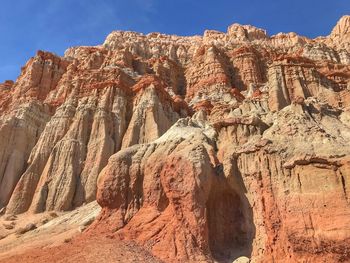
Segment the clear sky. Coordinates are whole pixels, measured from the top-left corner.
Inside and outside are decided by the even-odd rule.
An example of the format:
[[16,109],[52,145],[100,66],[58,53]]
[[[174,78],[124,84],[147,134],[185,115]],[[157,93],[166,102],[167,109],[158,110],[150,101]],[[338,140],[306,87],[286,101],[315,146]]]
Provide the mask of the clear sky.
[[266,29],[270,35],[280,32],[293,32],[310,37],[321,35],[328,35],[339,18],[343,15],[350,14],[350,0],[206,0],[1,0],[0,11],[0,82],[9,79],[16,79],[20,71],[20,67],[39,49],[50,51],[62,55],[68,47],[79,45],[94,45],[102,43],[106,36],[113,30],[131,30],[145,33],[156,32],[184,35],[202,34],[205,29],[213,29],[225,32],[229,25],[234,23],[249,24]]

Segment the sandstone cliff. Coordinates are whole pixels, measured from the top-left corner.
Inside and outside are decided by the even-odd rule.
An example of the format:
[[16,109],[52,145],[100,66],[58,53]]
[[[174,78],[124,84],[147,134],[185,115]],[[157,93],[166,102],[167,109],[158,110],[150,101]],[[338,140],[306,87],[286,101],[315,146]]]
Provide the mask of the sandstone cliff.
[[134,241],[165,262],[227,262],[250,259],[254,262],[350,262],[350,16],[344,16],[328,36],[311,39],[292,33],[269,36],[263,29],[235,24],[229,27],[226,33],[209,30],[202,36],[182,37],[153,33],[146,35],[133,32],[113,31],[102,45],[93,47],[75,47],[68,49],[62,57],[41,50],[28,61],[17,80],[0,83],[0,206],[7,215],[39,213],[47,211],[68,211],[97,199],[103,211],[87,232],[111,235],[118,239]]

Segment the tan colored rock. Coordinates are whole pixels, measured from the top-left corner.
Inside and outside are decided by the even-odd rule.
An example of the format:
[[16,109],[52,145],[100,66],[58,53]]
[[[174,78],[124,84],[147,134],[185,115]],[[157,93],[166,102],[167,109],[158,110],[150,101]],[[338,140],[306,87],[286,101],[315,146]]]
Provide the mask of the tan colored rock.
[[[117,31],[110,33],[102,45],[91,47],[86,46],[69,48],[63,57],[41,51],[28,61],[17,80],[0,84],[0,209],[7,216],[20,213],[20,217],[52,210],[71,210],[79,214],[78,207],[96,199],[103,208],[99,218],[88,228],[80,227],[82,245],[93,236],[98,238],[104,235],[123,242],[133,241],[166,262],[298,262],[347,262],[349,253],[350,121],[350,81],[349,16],[344,16],[329,36],[311,39],[292,33],[281,33],[271,37],[262,29],[234,24],[228,28],[228,33],[206,30],[203,36],[184,37],[155,33],[145,34]],[[67,240],[65,249],[78,247],[81,241]],[[42,253],[44,262],[50,252]]]
[[170,101],[167,102],[162,99],[157,88],[151,83],[150,86],[146,87],[144,91],[139,93],[135,98],[132,116],[129,125],[123,138],[122,148],[126,148],[135,144],[146,143],[150,142],[158,138],[168,130],[176,121],[179,117],[178,113],[172,109]]
[[233,86],[242,90],[247,90],[250,85],[258,85],[264,82],[264,77],[266,66],[262,63],[261,59],[261,55],[254,48],[249,46],[245,47],[244,46],[239,48],[232,51],[229,55],[233,68],[234,75],[233,76]]
[[232,71],[232,67],[230,68],[228,56],[225,53],[214,46],[202,46],[197,51],[191,64],[187,69],[185,73],[187,82],[186,99],[192,104],[202,100],[210,99],[215,101],[222,100],[228,101],[233,99],[230,93],[232,85],[231,81]]
[[228,27],[228,35],[232,38],[236,40],[236,39],[243,40],[250,40],[248,41],[263,39],[267,38],[267,35],[266,30],[261,29],[250,25],[243,25],[243,26],[239,24],[234,24]]
[[27,164],[27,161],[33,148],[37,142],[49,118],[49,113],[47,109],[33,103],[34,104],[25,104],[17,108],[16,111],[8,115],[5,115],[0,118],[0,175],[0,207],[6,206],[11,196],[13,191],[21,176]]

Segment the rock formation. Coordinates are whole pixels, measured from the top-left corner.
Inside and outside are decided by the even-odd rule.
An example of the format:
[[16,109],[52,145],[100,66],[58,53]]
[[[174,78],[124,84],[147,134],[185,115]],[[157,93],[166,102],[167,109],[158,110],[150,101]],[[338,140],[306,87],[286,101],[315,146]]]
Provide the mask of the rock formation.
[[69,211],[96,199],[103,210],[87,232],[102,235],[110,235],[121,240],[134,241],[165,262],[227,262],[250,259],[254,262],[349,262],[350,256],[350,16],[344,16],[328,36],[311,39],[292,33],[269,36],[263,29],[235,24],[229,27],[227,33],[209,30],[202,36],[182,37],[153,33],[146,35],[133,32],[113,31],[101,46],[89,47],[75,47],[68,49],[62,57],[41,50],[28,61],[17,80],[0,83],[0,206],[9,215],[50,211]]

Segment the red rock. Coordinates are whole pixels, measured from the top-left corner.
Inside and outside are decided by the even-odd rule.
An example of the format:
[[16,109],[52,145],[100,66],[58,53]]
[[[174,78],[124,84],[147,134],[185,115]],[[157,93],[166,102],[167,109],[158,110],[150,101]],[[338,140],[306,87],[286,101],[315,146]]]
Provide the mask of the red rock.
[[237,88],[232,88],[231,93],[238,101],[243,101],[245,98],[240,92]]
[[209,115],[210,115],[211,111],[212,110],[214,106],[212,104],[209,100],[204,100],[206,101],[201,101],[201,102],[195,105],[194,104],[194,108],[196,111],[203,110]]
[[[226,33],[211,30],[205,31],[204,36],[182,37],[153,33],[146,35],[130,32],[113,31],[102,45],[94,47],[76,47],[68,49],[63,57],[41,50],[25,64],[17,80],[0,84],[0,209],[8,215],[23,214],[27,216],[53,210],[58,212],[71,210],[84,217],[79,207],[96,199],[103,209],[98,218],[79,238],[55,249],[32,252],[43,262],[48,262],[52,250],[54,260],[64,261],[84,244],[91,248],[90,237],[111,247],[113,242],[134,242],[165,262],[226,262],[250,260],[257,262],[345,262],[349,259],[350,221],[349,197],[350,181],[350,72],[349,17],[344,16],[329,36],[310,39],[291,33],[268,36],[266,31],[251,26],[231,25]],[[39,226],[18,241],[12,240],[7,231],[0,243],[1,251],[36,238],[47,238]],[[123,260],[123,256],[103,250],[106,255],[105,260]],[[25,255],[10,258],[10,262],[33,259],[28,251]],[[151,258],[136,249],[143,259]],[[79,251],[80,255],[87,256],[91,251]]]
[[257,89],[253,92],[252,96],[253,98],[257,98],[261,96],[262,94],[263,93],[259,90],[261,89]]

